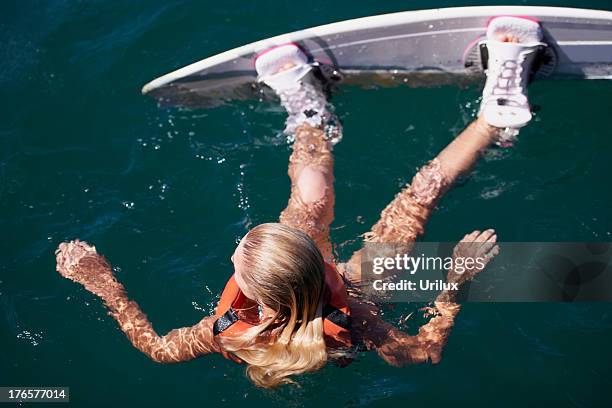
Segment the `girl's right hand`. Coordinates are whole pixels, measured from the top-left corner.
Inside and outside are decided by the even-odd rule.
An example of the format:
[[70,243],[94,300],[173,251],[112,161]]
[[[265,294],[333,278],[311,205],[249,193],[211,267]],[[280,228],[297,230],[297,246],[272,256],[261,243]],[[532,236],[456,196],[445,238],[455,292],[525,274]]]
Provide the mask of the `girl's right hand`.
[[68,279],[79,282],[78,270],[77,266],[82,258],[88,255],[97,254],[95,247],[83,241],[75,240],[66,243],[66,242],[61,243],[55,252],[56,258],[56,270],[63,276]]
[[61,243],[56,251],[56,270],[64,277],[73,281],[81,284],[89,291],[104,299],[116,289],[118,284],[113,274],[112,269],[104,257],[98,254],[94,246],[90,245],[83,241],[76,240],[66,243]]

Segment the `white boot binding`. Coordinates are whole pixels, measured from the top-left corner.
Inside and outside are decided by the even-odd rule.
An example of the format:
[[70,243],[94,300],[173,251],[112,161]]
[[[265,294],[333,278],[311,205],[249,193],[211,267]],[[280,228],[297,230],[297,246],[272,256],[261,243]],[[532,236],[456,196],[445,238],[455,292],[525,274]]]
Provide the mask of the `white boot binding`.
[[327,138],[335,144],[341,139],[341,124],[332,111],[332,107],[328,103],[327,98],[330,92],[331,83],[327,79],[339,80],[339,74],[335,71],[326,72],[323,65],[316,62],[310,63],[305,53],[296,44],[290,43],[270,48],[256,56],[255,63],[259,81],[271,87],[279,97],[282,105],[288,113],[286,124],[285,133],[293,134],[298,126],[305,124],[325,130]]
[[[487,28],[486,51],[487,57],[483,63],[487,77],[483,93],[479,115],[483,115],[486,122],[495,127],[517,129],[523,127],[531,120],[532,116],[527,96],[527,86],[532,76],[532,68],[539,50],[546,45],[542,42],[543,34],[539,23],[528,18],[504,16],[493,18]],[[499,40],[505,36],[513,37],[519,42],[507,42]]]

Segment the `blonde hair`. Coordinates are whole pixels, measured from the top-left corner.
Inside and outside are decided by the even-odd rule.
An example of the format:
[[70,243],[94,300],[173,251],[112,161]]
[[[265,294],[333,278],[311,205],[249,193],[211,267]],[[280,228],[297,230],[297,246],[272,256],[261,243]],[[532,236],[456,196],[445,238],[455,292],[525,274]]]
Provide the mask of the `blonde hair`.
[[[244,271],[240,274],[256,299],[275,312],[273,316],[240,335],[219,337],[220,346],[225,350],[231,352],[248,364],[247,375],[257,386],[268,388],[287,383],[294,383],[289,376],[314,371],[324,366],[327,360],[322,314],[325,282],[325,265],[322,255],[313,240],[300,230],[279,223],[266,223],[253,228],[246,236],[243,243],[243,259]],[[273,336],[259,336],[272,326],[277,334]]]

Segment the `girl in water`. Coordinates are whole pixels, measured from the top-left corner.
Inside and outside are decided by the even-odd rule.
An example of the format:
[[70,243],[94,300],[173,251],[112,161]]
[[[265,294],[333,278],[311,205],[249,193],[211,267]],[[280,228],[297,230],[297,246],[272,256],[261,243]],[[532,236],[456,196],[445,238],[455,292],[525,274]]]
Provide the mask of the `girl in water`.
[[[395,366],[427,362],[438,363],[460,306],[454,302],[456,291],[441,292],[429,311],[434,316],[411,337],[381,319],[377,308],[359,296],[347,295],[347,286],[353,294],[362,285],[361,262],[362,250],[355,252],[348,262],[339,264],[333,255],[329,234],[334,204],[332,148],[340,133],[322,89],[304,53],[293,43],[268,50],[256,58],[256,68],[260,79],[275,91],[289,114],[286,131],[295,136],[288,172],[291,182],[291,193],[287,207],[280,215],[280,222],[259,225],[248,232],[231,256],[235,271],[223,292],[214,316],[207,316],[194,326],[175,329],[163,336],[158,335],[136,302],[129,300],[122,284],[116,280],[110,265],[92,246],[79,240],[60,244],[56,252],[58,273],[81,284],[89,291],[100,297],[131,343],[156,362],[171,363],[190,360],[209,353],[218,353],[247,366],[247,375],[257,386],[266,387],[292,382],[292,376],[319,369],[331,360],[343,365],[348,364],[355,348],[375,350],[382,359]],[[402,190],[382,212],[380,219],[365,236],[366,242],[399,243],[408,247],[424,232],[424,227],[437,202],[459,176],[471,167],[484,149],[496,142],[501,128],[520,128],[531,119],[526,91],[531,64],[542,37],[538,23],[526,18],[498,17],[490,22],[487,32],[489,59],[487,75],[479,117],[415,175],[411,183]],[[472,244],[455,247],[454,257],[485,258],[485,264],[497,254],[496,234],[490,229],[469,233],[461,240]],[[450,269],[446,280],[461,285],[482,270],[485,266],[458,273]]]

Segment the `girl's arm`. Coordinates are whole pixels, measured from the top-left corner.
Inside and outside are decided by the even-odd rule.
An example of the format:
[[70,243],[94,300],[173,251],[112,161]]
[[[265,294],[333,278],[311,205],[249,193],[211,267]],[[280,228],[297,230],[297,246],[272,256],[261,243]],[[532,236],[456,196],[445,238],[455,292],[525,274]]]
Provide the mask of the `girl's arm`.
[[[435,316],[426,324],[421,326],[417,335],[413,336],[408,335],[382,320],[379,316],[378,309],[351,298],[350,306],[353,316],[353,332],[356,338],[362,341],[367,348],[376,350],[382,359],[395,366],[423,363],[430,361],[435,364],[440,361],[442,352],[450,334],[456,316],[459,312],[461,306],[455,302],[457,291],[443,291],[437,298],[429,312]],[[499,248],[496,243],[496,236],[494,230],[490,229],[483,232],[475,231],[465,236],[453,251],[453,258],[482,258],[482,267],[475,266],[459,274],[452,270],[448,272],[447,281],[457,283],[459,287],[464,283],[473,279],[499,252]]]
[[213,338],[213,329],[214,317],[210,316],[203,319],[196,325],[172,330],[164,336],[160,336],[156,333],[151,324],[136,302],[128,299],[125,289],[121,283],[116,280],[111,267],[104,257],[97,253],[95,247],[91,246],[84,242],[76,240],[69,243],[62,243],[56,252],[57,270],[62,276],[81,284],[90,292],[100,297],[109,310],[109,314],[118,322],[119,326],[134,346],[156,362],[171,363],[190,360],[204,354],[221,351]]
[[436,303],[437,316],[432,318],[428,323],[420,328],[418,335],[410,336],[383,320],[380,316],[377,308],[354,299],[350,297],[349,304],[353,318],[352,335],[370,350],[376,350],[380,357],[392,365],[400,367],[409,364],[418,364],[430,361],[435,364],[440,361],[443,348],[447,340],[454,322],[454,318],[459,312],[460,306],[454,303]]

